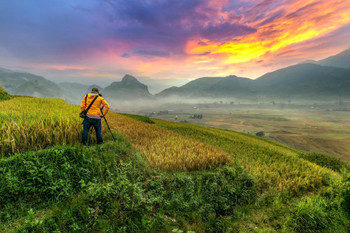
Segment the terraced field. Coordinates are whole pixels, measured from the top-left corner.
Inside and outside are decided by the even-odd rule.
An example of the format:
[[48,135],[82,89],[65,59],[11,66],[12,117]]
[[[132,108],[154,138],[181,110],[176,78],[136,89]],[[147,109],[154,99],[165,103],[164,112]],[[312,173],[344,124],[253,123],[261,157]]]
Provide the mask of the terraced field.
[[1,147],[0,172],[0,232],[279,232],[349,232],[350,226],[350,185],[349,164],[323,154],[305,153],[265,139],[233,131],[173,122],[126,114],[108,113],[107,119],[117,140],[113,142],[104,124],[105,145],[95,146],[93,137],[88,148],[79,146],[81,129],[78,106],[70,105],[61,100],[26,97],[16,97],[0,102],[0,143]]

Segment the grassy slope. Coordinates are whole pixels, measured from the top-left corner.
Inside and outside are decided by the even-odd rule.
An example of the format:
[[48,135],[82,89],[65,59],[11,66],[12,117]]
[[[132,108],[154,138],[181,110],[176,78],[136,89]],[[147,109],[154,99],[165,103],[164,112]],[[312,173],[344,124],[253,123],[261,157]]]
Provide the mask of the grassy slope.
[[[0,160],[0,198],[6,201],[0,202],[0,231],[6,232],[19,230],[23,232],[34,231],[111,231],[142,232],[146,231],[167,232],[177,228],[199,232],[282,232],[347,232],[349,228],[346,212],[350,200],[347,180],[338,172],[348,169],[348,165],[340,161],[317,155],[302,153],[284,146],[254,137],[230,131],[131,116],[133,121],[124,121],[133,124],[138,120],[142,122],[141,127],[148,123],[156,132],[170,131],[180,135],[181,140],[188,138],[217,148],[232,156],[236,161],[221,168],[217,167],[208,171],[186,172],[159,172],[150,167],[143,156],[147,151],[140,153],[134,151],[127,140],[118,134],[118,142],[108,142],[104,146],[84,148],[67,146],[15,155]],[[119,126],[121,115],[112,113],[109,117],[113,129],[123,132],[125,125]],[[129,135],[131,141],[135,146],[139,142]],[[159,131],[158,126],[164,129]]]
[[166,128],[187,136],[218,147],[230,154],[235,158],[253,175],[257,177],[259,185],[262,190],[266,189],[268,190],[273,189],[290,192],[294,195],[300,195],[306,192],[317,190],[319,187],[328,183],[328,179],[332,179],[339,176],[332,171],[320,167],[299,158],[297,151],[288,147],[252,136],[247,135],[226,130],[190,125],[154,119],[157,124]]

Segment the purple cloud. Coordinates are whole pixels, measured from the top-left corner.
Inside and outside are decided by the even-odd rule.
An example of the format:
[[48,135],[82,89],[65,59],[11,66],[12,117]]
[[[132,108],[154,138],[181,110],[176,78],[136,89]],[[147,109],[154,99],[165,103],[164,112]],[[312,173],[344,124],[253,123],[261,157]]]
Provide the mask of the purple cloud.
[[163,51],[155,48],[149,47],[138,47],[133,49],[133,54],[143,56],[148,58],[157,57],[170,57],[170,53],[166,51]]
[[128,53],[123,53],[121,56],[121,57],[126,58],[128,58],[132,56]]
[[284,15],[284,11],[282,10],[280,10],[274,14],[266,19],[262,22],[257,25],[259,26],[263,26],[265,25],[273,22],[277,19],[283,16]]
[[222,23],[223,24],[215,25],[211,25],[205,28],[201,31],[201,36],[214,41],[224,41],[231,40],[235,37],[245,35],[256,32],[256,29],[246,26],[238,24]]
[[286,18],[295,18],[300,17],[300,16],[308,13],[307,11],[314,6],[319,4],[319,2],[315,2],[311,3],[295,11],[294,12],[287,15]]
[[87,0],[79,3],[66,0],[36,0],[36,4],[20,0],[0,1],[0,49],[6,50],[14,56],[26,60],[41,62],[71,62],[82,59],[86,59],[90,53],[90,49],[102,51],[112,49],[107,46],[114,46],[104,41],[117,41],[118,45],[123,44],[128,45],[126,49],[142,47],[153,49],[129,51],[125,50],[128,54],[148,57],[167,57],[173,54],[184,55],[184,48],[188,40],[204,37],[214,41],[222,41],[233,37],[250,33],[256,30],[243,25],[237,22],[243,17],[232,12],[229,18],[230,22],[223,22],[219,15],[221,8],[209,5],[211,0],[163,0],[145,1],[135,0]]

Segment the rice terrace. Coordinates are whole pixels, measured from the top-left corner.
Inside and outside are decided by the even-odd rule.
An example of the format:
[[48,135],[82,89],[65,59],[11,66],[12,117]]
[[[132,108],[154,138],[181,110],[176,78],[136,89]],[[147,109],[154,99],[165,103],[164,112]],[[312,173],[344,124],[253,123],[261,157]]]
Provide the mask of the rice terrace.
[[67,232],[86,233],[150,233],[349,233],[350,229],[350,1],[302,0],[278,1],[220,0],[144,0],[30,1],[12,0],[0,2],[0,233],[63,233]]
[[[133,115],[109,114],[108,119],[118,142],[108,141],[104,146],[92,146],[88,149],[80,147],[78,139],[80,120],[76,116],[78,112],[77,108],[57,99],[44,99],[32,97],[14,97],[8,100],[1,101],[1,182],[1,231],[83,231],[169,231],[176,229],[199,232],[206,231],[259,231],[263,230],[287,232],[310,228],[310,232],[324,227],[345,232],[347,228],[348,174],[348,164],[324,155],[301,152],[273,142],[236,132],[160,120]],[[35,110],[39,107],[51,108],[50,115]],[[47,132],[48,127],[55,130]]]

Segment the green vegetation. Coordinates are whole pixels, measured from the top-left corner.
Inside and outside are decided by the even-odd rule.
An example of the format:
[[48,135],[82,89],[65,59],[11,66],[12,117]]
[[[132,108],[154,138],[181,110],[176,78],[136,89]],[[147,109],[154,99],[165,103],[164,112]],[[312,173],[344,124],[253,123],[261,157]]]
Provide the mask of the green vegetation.
[[343,222],[348,222],[345,215],[344,211],[339,211],[338,207],[339,203],[332,203],[324,197],[316,196],[311,198],[309,197],[303,198],[297,203],[291,207],[291,212],[285,223],[285,228],[293,231],[294,232],[303,232],[307,233],[322,232],[343,232],[347,229]]
[[[0,160],[0,232],[271,232],[350,232],[350,177],[348,164],[321,154],[304,153],[257,137],[231,131],[112,113],[107,116],[117,141],[111,141],[109,135],[105,134],[105,144],[86,147],[76,145],[80,138],[78,107],[69,105],[62,101],[22,97],[16,97],[0,104],[20,105],[11,112],[0,108],[1,120],[11,129],[0,131],[0,142],[5,146],[6,137],[18,125],[26,125],[24,119],[36,126],[19,132],[26,136],[14,138],[17,153],[7,152]],[[39,135],[44,142],[36,141],[38,145],[28,147],[25,142],[32,134]],[[45,135],[52,131],[43,131],[46,126],[57,130],[61,133],[53,132],[55,140],[45,141]],[[38,106],[44,106],[57,115],[42,114]],[[212,163],[213,159],[226,158],[219,163]],[[71,114],[71,119],[62,111],[62,107]]]
[[155,122],[148,117],[144,116],[137,115],[131,114],[122,113],[121,115],[123,115],[134,119],[139,121],[147,123],[154,124]]
[[337,172],[341,172],[345,171],[348,172],[350,171],[350,167],[349,163],[343,161],[337,158],[318,153],[301,153],[299,156],[304,159],[312,162],[323,167],[325,167],[333,170]]
[[[2,226],[1,231],[17,230],[21,232],[30,232],[35,231],[46,232],[59,231],[63,232],[72,231],[86,232],[95,231],[111,231],[144,232],[166,230],[170,231],[176,228],[186,228],[198,230],[211,229],[213,233],[220,223],[218,216],[225,216],[230,215],[236,206],[249,203],[255,199],[256,193],[255,180],[240,167],[236,165],[202,173],[159,173],[150,169],[140,156],[132,151],[130,145],[120,135],[116,135],[118,139],[117,143],[106,143],[105,145],[86,148],[66,146],[15,155],[0,161],[1,184],[0,195],[4,201],[0,204],[0,222]],[[191,222],[196,224],[192,226],[186,226]]]
[[153,120],[158,124],[169,129],[186,136],[217,147],[230,154],[236,159],[253,175],[257,177],[260,190],[273,189],[281,191],[285,191],[294,195],[301,195],[306,192],[315,191],[324,185],[329,185],[338,175],[330,170],[320,167],[299,158],[295,150],[289,149],[284,146],[280,146],[275,143],[270,143],[257,137],[242,134],[231,131],[172,122],[160,120]]
[[7,100],[12,98],[11,95],[9,95],[0,85],[0,101],[3,100]]

